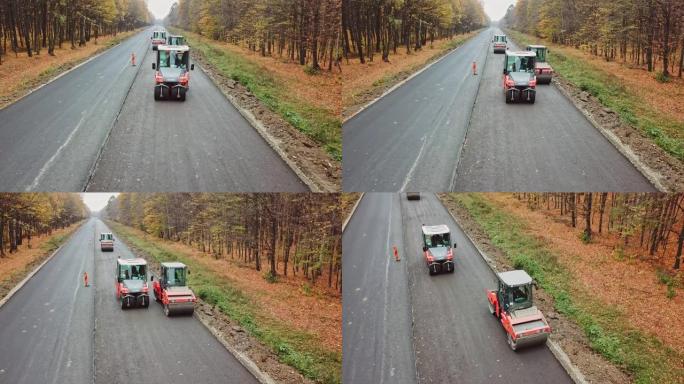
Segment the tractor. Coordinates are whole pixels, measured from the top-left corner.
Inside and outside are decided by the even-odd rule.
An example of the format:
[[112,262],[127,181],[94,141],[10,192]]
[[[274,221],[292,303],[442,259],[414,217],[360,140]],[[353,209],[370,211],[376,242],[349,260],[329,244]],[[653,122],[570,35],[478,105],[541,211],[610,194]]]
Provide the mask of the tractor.
[[554,73],[553,69],[547,61],[547,56],[549,52],[548,48],[543,45],[529,45],[526,47],[526,51],[530,51],[536,53],[535,71],[536,77],[539,84],[550,84]]
[[154,31],[151,37],[152,47],[153,50],[157,50],[160,45],[164,45],[166,43],[167,35],[166,31],[159,30],[155,30],[157,31]]
[[506,35],[496,34],[494,36],[492,41],[493,45],[493,53],[505,53],[507,49],[507,39]]
[[157,50],[156,62],[152,63],[152,67],[155,71],[155,81],[154,100],[167,99],[176,99],[181,101],[185,101],[187,92],[189,88],[189,70],[194,70],[194,64],[190,64],[190,55],[188,46],[176,46],[160,45]]
[[154,277],[152,277],[155,300],[159,302],[163,305],[165,315],[167,316],[184,314],[193,315],[196,298],[192,291],[187,286],[186,277],[190,272],[185,265],[179,262],[166,262],[161,264],[161,274],[158,280],[154,281]]
[[187,45],[186,42],[185,37],[181,35],[169,35],[167,39],[167,40],[166,44],[170,46],[180,46]]
[[135,258],[131,259],[117,259],[117,266],[115,279],[116,281],[116,293],[117,299],[121,301],[121,308],[124,309],[135,307],[142,307],[147,308],[149,305],[149,298],[147,278],[147,262],[141,258]]
[[[422,225],[423,248],[423,252],[430,276],[442,272],[454,273],[454,256],[450,241],[450,232],[448,226],[444,225],[434,225],[430,226]],[[457,247],[457,243],[453,243],[453,249]]]
[[406,194],[407,200],[420,200],[421,196],[420,197],[420,192],[407,192]]
[[528,51],[521,51],[517,52],[511,51],[506,51],[503,74],[504,74],[503,85],[506,103],[518,102],[520,101],[534,104],[536,96],[536,87],[535,66],[536,56],[534,52]]
[[488,301],[489,311],[498,318],[507,334],[507,341],[512,350],[516,351],[521,347],[544,344],[551,333],[551,329],[542,313],[533,304],[533,287],[536,288],[536,284],[524,270],[514,270],[497,274],[498,282],[498,287],[496,291],[486,290]]
[[114,247],[114,238],[112,233],[108,232],[104,232],[100,233],[100,244],[101,250],[102,252],[107,251],[112,251],[113,253]]

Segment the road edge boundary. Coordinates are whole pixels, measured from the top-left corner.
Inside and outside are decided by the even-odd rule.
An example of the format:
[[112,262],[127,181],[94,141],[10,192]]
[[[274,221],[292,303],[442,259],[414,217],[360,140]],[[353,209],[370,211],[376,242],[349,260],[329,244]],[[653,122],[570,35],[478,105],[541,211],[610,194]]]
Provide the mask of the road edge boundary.
[[199,314],[195,313],[194,317],[198,320],[226,350],[243,366],[262,384],[277,384],[273,378],[258,367],[255,362],[246,355],[239,351],[222,338],[216,328],[212,326]]
[[[588,384],[586,379],[579,369],[571,361],[560,345],[551,339],[548,339],[546,345],[557,360],[575,384]],[[465,231],[457,218],[447,207],[438,194],[434,194],[440,203],[454,221],[461,231],[476,249],[478,253],[493,272],[497,274],[496,264],[481,248],[477,242]]]
[[[115,44],[90,57],[70,68],[64,71],[59,73],[41,84],[29,90],[23,95],[15,100],[12,101],[0,109],[0,111],[5,109],[13,105],[37,91],[62,77],[84,65],[104,54],[110,50],[120,45],[135,35],[135,34],[127,37]],[[142,32],[145,28],[144,28],[138,32]]]
[[343,125],[367,109],[380,100],[423,72],[455,52],[470,40],[486,30],[487,29],[482,29],[478,34],[469,38],[460,45],[442,54],[436,59],[426,64],[421,68],[404,79],[395,84],[380,95],[374,99],[364,104],[358,109],[347,117],[342,119],[342,125]]
[[[664,177],[642,162],[639,156],[627,145],[623,144],[617,136],[609,130],[600,125],[589,112],[585,111],[576,101],[569,92],[557,79],[560,75],[556,74],[549,85],[553,85],[585,118],[612,146],[638,170],[640,174],[644,176],[654,188],[661,192],[667,193],[668,189],[662,184],[661,179]],[[522,45],[512,39],[506,31],[502,30],[520,49]]]
[[69,235],[69,239],[64,242],[56,249],[44,260],[37,266],[23,279],[12,288],[0,301],[0,308],[2,308],[19,290],[53,258],[69,241],[71,241],[73,235],[83,227],[85,220]]
[[213,84],[246,121],[252,126],[262,138],[276,153],[295,174],[310,190],[310,192],[335,192],[333,191],[327,191],[304,172],[297,163],[288,157],[286,151],[280,147],[280,141],[269,133],[262,122],[257,119],[252,112],[240,106],[235,97],[226,92],[223,87],[219,86],[220,82],[213,74],[203,68],[203,66],[195,62],[202,72],[211,80]]
[[639,156],[627,145],[623,144],[619,138],[614,133],[600,125],[589,113],[579,106],[579,105],[566,88],[555,79],[551,82],[560,92],[564,97],[570,101],[573,105],[601,135],[607,139],[619,153],[623,155],[658,191],[667,193],[668,189],[662,184],[661,179],[664,177],[642,162]]
[[343,234],[349,222],[356,211],[362,199],[365,195],[365,192],[362,192],[360,196],[355,203],[351,211],[342,224],[342,232]]

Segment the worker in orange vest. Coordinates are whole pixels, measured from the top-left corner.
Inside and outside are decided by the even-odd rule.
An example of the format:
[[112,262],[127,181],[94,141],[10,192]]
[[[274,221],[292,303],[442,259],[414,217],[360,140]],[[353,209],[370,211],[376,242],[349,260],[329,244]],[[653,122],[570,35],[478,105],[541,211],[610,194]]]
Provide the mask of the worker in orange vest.
[[131,55],[131,60],[132,66],[136,66],[135,60],[136,58],[135,59],[135,54],[134,51]]
[[476,61],[473,61],[472,66],[473,75],[477,75],[477,66]]
[[84,283],[85,287],[88,287],[89,285],[88,280],[88,276],[87,272],[84,272],[83,279],[84,279]]
[[396,246],[393,246],[393,252],[395,259],[396,262],[400,261],[400,256],[399,258],[398,250]]

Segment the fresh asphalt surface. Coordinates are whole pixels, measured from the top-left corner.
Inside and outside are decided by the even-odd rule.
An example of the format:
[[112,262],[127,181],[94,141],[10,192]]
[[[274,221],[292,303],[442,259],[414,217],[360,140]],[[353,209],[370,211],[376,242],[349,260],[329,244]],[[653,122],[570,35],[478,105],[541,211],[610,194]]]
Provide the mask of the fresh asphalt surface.
[[[114,276],[116,257],[130,258],[135,256],[119,241],[115,241],[115,252],[101,252],[96,237],[101,231],[109,231],[103,222],[91,218],[72,237],[54,257],[21,289],[0,310],[0,383],[87,383],[106,384],[139,382],[144,383],[257,383],[256,379],[193,317],[165,317],[159,304],[152,301],[149,308],[122,310],[115,297]],[[91,287],[85,288],[82,284],[83,271],[89,271]]]
[[343,235],[344,262],[343,267],[344,284],[343,289],[343,382],[348,383],[395,383],[410,384],[416,382],[415,365],[411,341],[411,320],[406,263],[395,262],[392,252],[393,245],[403,254],[401,213],[397,194],[381,193],[365,194]]
[[[397,334],[411,333],[411,345],[402,338],[394,338],[395,343],[383,349],[396,355],[402,348],[404,356],[415,356],[415,365],[407,359],[401,362],[403,370],[415,369],[415,375],[405,374],[412,381],[423,383],[442,383],[449,382],[522,384],[533,383],[573,383],[547,347],[543,346],[529,348],[514,352],[507,346],[504,329],[489,312],[486,303],[485,289],[495,288],[495,277],[475,248],[434,195],[422,194],[420,201],[406,201],[405,195],[366,193],[344,234],[345,265],[349,259],[364,264],[355,270],[345,269],[344,324],[348,327],[348,318],[361,318],[362,311],[371,324],[377,323],[384,309],[396,317],[403,317],[412,313],[413,322],[385,322]],[[455,254],[455,273],[430,276],[423,260],[420,228],[422,224],[446,224],[450,228],[453,242],[458,244]],[[384,298],[378,294],[355,292],[355,287],[363,281],[387,283],[388,279],[383,269],[375,264],[383,264],[387,257],[384,245],[388,236],[394,241],[403,242],[402,261],[390,265],[399,276],[389,282],[389,292],[398,297],[405,294],[401,277],[408,282],[408,298],[397,300],[395,308],[385,308]],[[382,340],[374,335],[379,328],[365,323],[344,334],[345,356],[352,347],[362,351],[383,348]],[[343,360],[344,379],[348,380],[347,374],[365,370],[363,378],[379,377],[381,367],[368,365],[369,354],[360,354]],[[387,219],[389,210],[393,215],[391,224]],[[352,252],[346,245],[353,244]]]
[[[502,72],[504,55],[491,53],[491,37],[497,29],[490,28],[477,35],[441,60],[367,108],[343,125],[344,146],[343,189],[347,191],[555,191],[578,190],[613,191],[656,191],[645,177],[604,138],[554,85],[538,85],[536,104],[506,104],[502,90]],[[478,63],[479,76],[472,76],[471,66],[474,59]]]
[[[197,65],[191,73],[190,86],[186,101],[153,101],[154,76],[151,67],[154,57],[147,29],[89,62],[0,111],[0,190],[79,191],[86,190],[167,191],[307,191],[306,186],[227,100]],[[135,51],[138,67],[130,66],[130,53]]]

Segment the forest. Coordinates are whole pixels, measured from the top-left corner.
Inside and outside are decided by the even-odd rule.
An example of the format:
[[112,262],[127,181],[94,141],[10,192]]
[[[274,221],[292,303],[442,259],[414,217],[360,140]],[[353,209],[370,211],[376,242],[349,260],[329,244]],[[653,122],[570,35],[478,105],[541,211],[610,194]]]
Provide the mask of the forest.
[[0,258],[14,252],[26,241],[30,246],[31,236],[49,234],[54,230],[64,228],[85,218],[90,214],[78,194],[60,193],[0,193]]
[[390,0],[343,0],[342,8],[343,52],[344,59],[358,58],[362,64],[368,61],[373,61],[375,55],[380,55],[383,61],[390,62],[390,53],[396,53],[402,46],[408,54],[413,50],[417,50],[436,39],[451,38],[456,34],[465,33],[478,29],[490,23],[479,0],[425,0],[421,1],[409,0],[402,1]]
[[341,217],[337,194],[296,194],[274,193],[247,194],[205,193],[166,193],[154,194],[122,193],[109,201],[105,211],[106,218],[144,231],[157,237],[189,245],[218,259],[227,258],[252,265],[256,270],[265,272],[269,279],[274,279],[279,275],[303,276],[310,282],[341,290]]
[[517,200],[525,201],[529,209],[542,209],[559,211],[561,216],[566,217],[570,226],[583,229],[582,240],[590,243],[596,234],[615,235],[620,240],[619,249],[634,252],[656,265],[670,268],[676,271],[680,269],[684,240],[684,194],[638,193],[598,193],[516,193]]
[[594,55],[603,57],[607,61],[621,60],[639,68],[645,68],[650,72],[658,70],[663,79],[669,77],[676,73],[682,78],[684,59],[684,2],[680,0],[579,0],[573,1],[551,0],[518,0],[515,6],[510,7],[503,21],[503,25],[522,32],[549,39],[555,43],[581,48]]
[[313,70],[324,68],[332,70],[340,55],[340,0],[179,0],[172,8],[165,21],[169,25],[194,32],[207,37],[243,46],[264,56],[271,56],[289,60],[307,66]]
[[92,38],[130,30],[149,24],[152,18],[147,8],[145,0],[1,0],[0,6],[0,65],[2,56],[11,51],[16,55],[20,52],[25,52],[29,57],[40,54],[42,49],[46,49],[49,55],[54,55],[55,46],[61,48],[65,42],[72,48],[85,45]]

